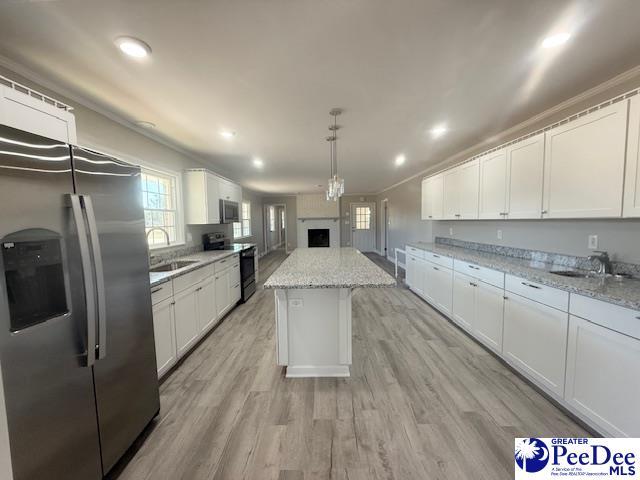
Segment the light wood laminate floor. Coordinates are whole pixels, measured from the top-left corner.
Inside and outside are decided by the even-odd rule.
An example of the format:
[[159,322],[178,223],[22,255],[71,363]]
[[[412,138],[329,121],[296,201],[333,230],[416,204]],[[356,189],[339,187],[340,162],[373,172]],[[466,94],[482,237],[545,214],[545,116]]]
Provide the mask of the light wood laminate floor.
[[[403,480],[416,479],[513,479],[513,448],[515,436],[584,436],[588,434],[508,368],[408,290],[400,288],[355,291],[353,297],[353,363],[351,379],[286,379],[275,363],[273,292],[259,289],[249,302],[236,308],[161,385],[161,415],[131,459],[118,467],[118,480],[277,479]],[[286,257],[280,251],[261,258],[261,281]]]

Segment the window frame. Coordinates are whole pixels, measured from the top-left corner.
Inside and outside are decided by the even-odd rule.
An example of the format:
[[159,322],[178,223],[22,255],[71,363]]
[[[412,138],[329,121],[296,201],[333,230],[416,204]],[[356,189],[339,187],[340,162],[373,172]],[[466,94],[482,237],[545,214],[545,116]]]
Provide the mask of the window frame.
[[[185,235],[186,227],[185,222],[182,193],[182,176],[181,172],[160,168],[148,164],[137,162],[142,172],[151,175],[169,177],[173,182],[174,187],[175,213],[175,217],[176,239],[168,245],[164,244],[158,245],[150,245],[147,238],[147,245],[150,251],[167,249],[186,245]],[[141,205],[144,211],[146,211],[142,202],[142,195],[141,196]],[[147,233],[145,222],[145,234]],[[139,191],[142,193],[142,187]]]
[[[248,238],[252,236],[252,228],[251,224],[252,216],[251,205],[251,201],[243,199],[240,204],[240,222],[234,222],[232,227],[233,231],[232,234],[234,240],[239,240]],[[248,218],[245,218],[244,213],[244,206],[247,205],[248,213]],[[239,224],[240,231],[240,236],[236,236],[236,227]],[[244,223],[248,220],[247,229],[245,232]]]

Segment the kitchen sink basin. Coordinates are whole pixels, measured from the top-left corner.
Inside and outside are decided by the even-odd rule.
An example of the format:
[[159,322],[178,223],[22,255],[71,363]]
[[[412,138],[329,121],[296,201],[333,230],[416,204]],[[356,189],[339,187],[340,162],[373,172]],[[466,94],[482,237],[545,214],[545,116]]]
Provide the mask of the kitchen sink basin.
[[171,263],[155,267],[150,269],[151,272],[165,272],[174,271],[188,266],[199,262],[195,261],[177,261]]
[[550,273],[557,275],[574,278],[586,278],[590,276],[591,276],[589,272],[584,272],[572,270],[557,270],[555,271],[550,271]]

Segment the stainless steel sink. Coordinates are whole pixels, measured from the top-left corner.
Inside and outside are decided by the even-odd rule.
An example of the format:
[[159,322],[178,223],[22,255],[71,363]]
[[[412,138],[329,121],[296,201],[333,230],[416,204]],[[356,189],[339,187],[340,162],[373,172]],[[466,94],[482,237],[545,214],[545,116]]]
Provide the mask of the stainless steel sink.
[[557,270],[553,271],[553,270],[549,272],[556,275],[557,275],[574,278],[586,278],[591,276],[593,275],[588,272],[579,271],[571,270]]
[[155,267],[150,269],[151,272],[166,272],[173,271],[198,263],[197,261],[178,261]]

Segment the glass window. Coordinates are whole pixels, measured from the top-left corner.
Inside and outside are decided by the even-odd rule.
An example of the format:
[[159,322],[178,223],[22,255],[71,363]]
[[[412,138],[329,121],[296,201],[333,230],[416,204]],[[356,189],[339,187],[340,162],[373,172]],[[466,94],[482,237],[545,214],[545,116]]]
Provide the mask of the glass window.
[[360,230],[370,230],[371,214],[371,208],[367,206],[361,207],[356,207],[355,212],[355,229]]
[[286,227],[285,216],[285,211],[283,210],[281,210],[281,228],[283,231]]
[[141,175],[141,183],[142,197],[145,219],[145,227],[149,246],[153,248],[167,246],[167,238],[170,245],[181,242],[181,227],[177,205],[177,177],[152,170],[143,169]]
[[244,201],[242,202],[241,221],[239,222],[233,222],[233,233],[234,239],[251,236],[251,206],[250,202]]
[[275,219],[276,221],[275,214],[275,207],[270,205],[269,210],[269,227],[271,232],[273,232],[276,230],[275,227]]

